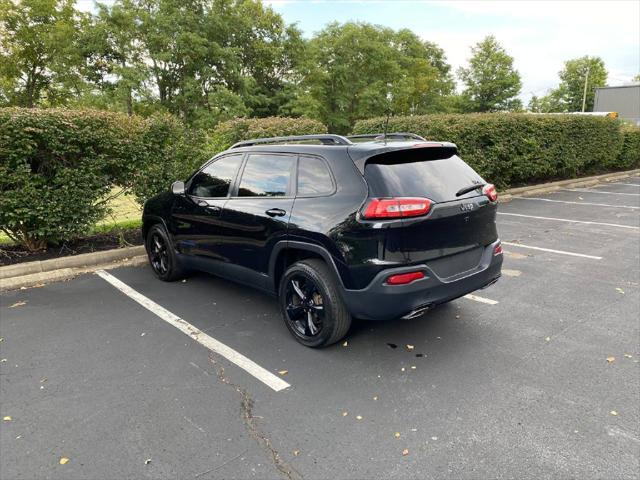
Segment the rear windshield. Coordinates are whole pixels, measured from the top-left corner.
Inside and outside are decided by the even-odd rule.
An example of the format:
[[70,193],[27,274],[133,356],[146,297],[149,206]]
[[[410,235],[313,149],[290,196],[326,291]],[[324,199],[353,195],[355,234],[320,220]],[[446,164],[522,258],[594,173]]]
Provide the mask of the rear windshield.
[[456,198],[456,192],[463,188],[479,182],[484,183],[484,181],[473,169],[457,156],[443,159],[403,162],[397,154],[394,159],[382,155],[369,160],[365,168],[365,178],[369,186],[370,195],[374,197],[391,197],[395,196],[412,197],[427,197],[436,202],[442,202],[475,196],[479,194],[477,190]]

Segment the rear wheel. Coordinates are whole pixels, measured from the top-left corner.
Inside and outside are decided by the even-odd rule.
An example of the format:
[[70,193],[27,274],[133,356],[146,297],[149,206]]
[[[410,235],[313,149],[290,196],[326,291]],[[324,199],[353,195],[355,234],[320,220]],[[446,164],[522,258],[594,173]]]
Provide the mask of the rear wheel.
[[162,225],[156,224],[149,229],[145,243],[145,245],[151,267],[155,275],[160,279],[164,281],[172,281],[185,277],[185,272],[180,264],[167,233]]
[[281,280],[279,290],[279,298],[282,314],[288,329],[296,339],[305,346],[317,348],[330,345],[342,339],[348,331],[351,324],[351,317],[336,287],[335,280],[328,267],[322,260],[311,259],[295,263],[286,272]]

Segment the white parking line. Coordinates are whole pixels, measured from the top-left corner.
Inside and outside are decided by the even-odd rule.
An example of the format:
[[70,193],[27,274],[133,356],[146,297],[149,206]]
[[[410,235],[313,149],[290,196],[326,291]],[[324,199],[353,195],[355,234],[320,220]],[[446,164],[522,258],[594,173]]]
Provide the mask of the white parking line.
[[583,254],[565,251],[545,248],[525,245],[518,243],[504,242],[503,240],[502,245],[512,246],[541,251],[553,253],[565,255],[592,259],[601,261],[602,257]]
[[634,209],[638,210],[640,207],[635,206],[619,205],[606,204],[586,202],[574,201],[568,201],[551,199],[532,197],[517,197],[516,200],[525,200],[544,201],[548,202],[569,204],[582,205],[593,206],[608,207],[621,208]]
[[581,224],[596,225],[606,226],[629,229],[636,230],[640,230],[640,227],[627,225],[607,223],[586,221],[548,217],[536,216],[520,214],[502,212],[498,212],[498,215],[503,215],[538,219],[556,221]]
[[120,291],[165,321],[178,329],[197,342],[233,363],[277,392],[290,387],[288,383],[257,364],[243,355],[208,335],[179,317],[135,290],[115,277],[103,270],[99,270],[95,273]]
[[637,183],[611,183],[611,185],[618,185],[633,186],[640,187],[640,183],[636,184]]
[[494,300],[478,296],[471,294],[466,294],[468,295],[464,295],[464,298],[482,303],[488,304],[491,305],[495,305],[499,303],[499,302]]
[[590,193],[609,194],[613,195],[634,196],[640,196],[640,193],[636,193],[614,192],[597,190],[582,188],[574,188],[572,189],[564,189],[564,191],[586,192]]

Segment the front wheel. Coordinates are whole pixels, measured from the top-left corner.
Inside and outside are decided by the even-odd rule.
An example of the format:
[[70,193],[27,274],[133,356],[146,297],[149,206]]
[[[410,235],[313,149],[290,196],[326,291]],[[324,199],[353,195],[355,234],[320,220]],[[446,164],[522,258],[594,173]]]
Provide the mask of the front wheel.
[[336,281],[324,261],[316,259],[311,259],[298,262],[291,266],[281,279],[279,290],[279,300],[282,313],[286,326],[295,338],[305,346],[316,348],[328,346],[342,339],[349,330],[351,323],[351,316],[336,286]]
[[145,241],[145,245],[150,265],[155,275],[160,279],[164,281],[173,281],[184,277],[185,273],[179,262],[168,235],[162,225],[156,224],[151,227],[148,232]]

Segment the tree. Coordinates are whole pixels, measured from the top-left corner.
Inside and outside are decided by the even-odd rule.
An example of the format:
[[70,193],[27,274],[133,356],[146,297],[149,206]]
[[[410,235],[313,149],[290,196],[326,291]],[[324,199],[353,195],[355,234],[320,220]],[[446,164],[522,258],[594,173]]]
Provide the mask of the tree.
[[582,111],[583,99],[585,92],[585,81],[586,83],[586,94],[585,111],[592,111],[595,98],[595,87],[606,86],[607,80],[607,72],[603,60],[598,57],[583,56],[579,58],[566,61],[563,70],[559,72],[560,82],[558,87],[549,91],[541,98],[533,97],[529,105],[529,110],[543,113],[550,112],[577,112]]
[[10,0],[0,0],[0,102],[10,105],[29,107],[40,105],[65,105],[72,97],[80,95],[84,86],[81,74],[82,59],[78,47],[78,35],[86,23],[88,17],[74,9],[74,0],[22,0],[17,2]]
[[469,108],[473,111],[481,112],[515,110],[521,108],[521,102],[517,98],[521,89],[521,81],[519,73],[513,68],[513,57],[509,56],[493,36],[489,36],[471,48],[472,56],[469,60],[469,67],[458,69],[458,74],[465,86],[463,94],[468,100]]
[[331,23],[310,40],[305,56],[305,60],[300,67],[296,98],[281,109],[288,114],[303,114],[320,120],[327,125],[330,132],[347,133],[358,119],[384,114],[388,111],[397,114],[437,111],[441,97],[452,92],[453,83],[443,51],[433,43],[425,42],[408,30],[394,31],[390,29],[363,23]]
[[640,73],[636,75],[635,74],[635,78],[634,76],[632,80],[634,82],[640,82]]

